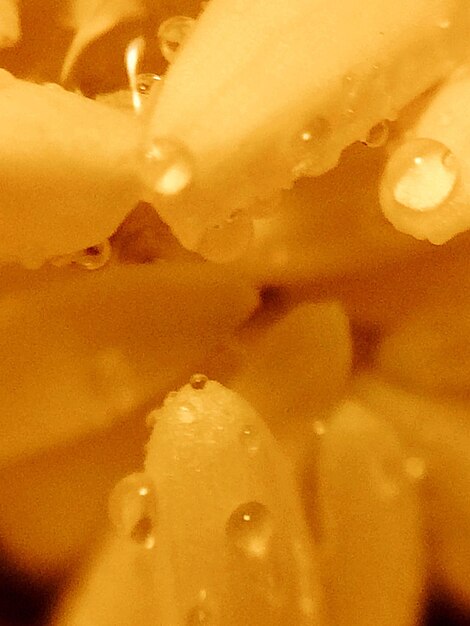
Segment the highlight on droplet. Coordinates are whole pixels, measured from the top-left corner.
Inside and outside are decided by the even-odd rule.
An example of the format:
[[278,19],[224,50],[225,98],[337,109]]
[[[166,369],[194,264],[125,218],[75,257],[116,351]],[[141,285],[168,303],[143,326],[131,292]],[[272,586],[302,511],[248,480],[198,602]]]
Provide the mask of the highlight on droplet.
[[274,531],[273,525],[270,513],[266,506],[259,502],[249,502],[241,505],[232,513],[227,523],[226,530],[227,539],[230,545],[241,551],[246,557],[259,558],[263,557],[269,549],[269,545]]
[[175,139],[160,137],[154,139],[150,144],[144,154],[144,161],[141,172],[144,185],[153,193],[170,196],[180,193],[190,184],[193,178],[193,160],[191,155],[184,145]]
[[141,100],[141,94],[138,88],[138,81],[137,77],[138,73],[138,67],[141,61],[145,47],[145,42],[142,36],[131,41],[126,48],[125,55],[125,64],[130,90],[131,90],[133,106],[136,113],[139,113],[142,105]]

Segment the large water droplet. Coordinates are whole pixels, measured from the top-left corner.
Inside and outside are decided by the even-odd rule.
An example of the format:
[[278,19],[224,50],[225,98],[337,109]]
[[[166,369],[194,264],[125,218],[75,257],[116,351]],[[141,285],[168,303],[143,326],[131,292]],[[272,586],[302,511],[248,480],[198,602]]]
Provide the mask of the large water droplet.
[[227,523],[226,528],[227,537],[231,544],[238,549],[243,552],[246,556],[258,558],[263,557],[266,553],[269,547],[270,541],[273,535],[273,525],[271,516],[269,510],[262,504],[258,502],[248,502],[238,507],[231,515]]
[[[432,211],[440,207],[449,199],[457,184],[459,173],[456,158],[446,146],[437,141],[430,139],[415,139],[405,143],[394,152],[387,165],[384,175],[383,184],[384,188],[391,191],[390,198],[397,206],[418,212],[425,212]],[[386,211],[394,207],[384,207]]]
[[208,229],[201,239],[197,251],[205,258],[212,261],[220,263],[228,262],[239,258],[249,245],[253,236],[253,223],[251,218],[244,213],[237,212],[221,224]]
[[208,381],[208,377],[203,374],[195,374],[191,376],[190,380],[190,384],[192,388],[196,390],[200,390],[204,389]]
[[255,426],[250,425],[246,425],[242,430],[240,434],[240,441],[242,445],[248,453],[250,455],[255,455],[259,451],[260,445],[260,439],[258,431]]
[[157,36],[161,52],[163,56],[169,63],[173,62],[182,44],[184,43],[194,24],[194,19],[184,16],[174,16],[162,22],[158,29]]
[[142,171],[143,182],[151,192],[163,195],[174,195],[179,193],[185,189],[191,182],[193,174],[193,167],[192,158],[185,146],[176,140],[164,138],[158,138],[154,140],[145,153]]
[[154,530],[156,525],[157,507],[155,488],[150,478],[142,473],[134,473],[121,480],[114,488],[110,496],[108,509],[110,519],[119,535],[123,536],[148,549],[154,548],[155,542]]

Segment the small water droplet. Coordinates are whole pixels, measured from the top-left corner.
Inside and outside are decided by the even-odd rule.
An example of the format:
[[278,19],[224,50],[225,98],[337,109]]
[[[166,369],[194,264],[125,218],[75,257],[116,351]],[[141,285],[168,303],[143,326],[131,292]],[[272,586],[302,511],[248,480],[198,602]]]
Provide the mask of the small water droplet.
[[195,374],[191,376],[190,380],[190,384],[192,388],[196,390],[200,390],[204,389],[208,381],[208,377],[203,374]]
[[259,434],[255,426],[250,425],[246,425],[242,430],[240,434],[240,441],[243,446],[249,455],[254,455],[259,451],[260,445]]
[[[459,174],[457,160],[447,147],[439,142],[431,139],[414,139],[401,145],[392,155],[387,165],[382,183],[384,188],[391,191],[390,198],[398,207],[409,209],[418,212],[425,212],[434,210],[442,206],[450,197],[456,186]],[[390,209],[394,207],[384,207],[385,212]]]
[[154,140],[145,153],[142,171],[143,182],[151,192],[167,196],[177,194],[183,191],[191,182],[193,175],[193,167],[192,158],[185,146],[176,140],[164,138],[158,138]]
[[371,128],[364,139],[363,142],[365,145],[371,148],[376,148],[384,146],[388,141],[390,129],[388,121],[383,120]]
[[154,532],[156,521],[157,509],[156,494],[154,486],[150,478],[142,473],[135,473],[126,477],[117,483],[110,495],[108,509],[110,519],[118,534],[131,540],[147,549],[153,548],[155,544]]
[[271,516],[267,508],[262,504],[258,502],[248,502],[238,507],[231,515],[226,526],[226,531],[227,537],[231,544],[243,552],[246,556],[258,558],[263,557],[266,553],[269,547],[270,541],[273,535],[273,528]]
[[321,116],[317,116],[312,119],[301,131],[294,139],[293,144],[294,165],[292,174],[297,178],[309,174],[311,169],[314,156],[319,144],[326,142],[331,135],[332,129],[330,122],[325,118]]
[[110,346],[100,350],[96,355],[92,365],[93,384],[99,394],[104,396],[109,410],[122,414],[127,413],[135,407],[136,399],[136,388],[137,380],[133,369],[125,354],[117,347]]
[[424,479],[426,475],[426,463],[423,457],[417,456],[411,456],[406,459],[404,465],[405,471],[409,478],[413,481],[420,481]]
[[326,426],[324,421],[320,420],[315,420],[313,423],[313,429],[314,433],[318,436],[322,436],[325,434],[326,430]]
[[206,600],[206,596],[205,592],[201,592],[201,598],[196,606],[193,607],[189,612],[186,619],[186,626],[208,626],[213,623],[212,614],[207,604]]
[[445,30],[449,29],[452,23],[450,19],[451,18],[446,17],[439,20],[437,24],[439,28]]
[[77,265],[91,271],[103,268],[110,261],[112,254],[112,249],[109,241],[105,240],[104,242],[87,248],[78,252],[54,257],[49,261],[56,267],[65,267],[71,265]]
[[207,230],[201,239],[197,250],[203,257],[214,262],[221,263],[232,261],[240,257],[252,241],[253,233],[253,220],[245,213],[237,212],[231,216],[222,223]]
[[136,88],[139,94],[144,97],[148,97],[154,88],[159,86],[161,83],[161,78],[159,75],[152,73],[145,73],[139,74],[136,78]]
[[162,55],[169,64],[173,62],[180,48],[188,36],[194,24],[194,19],[184,16],[174,16],[162,22],[158,28],[157,37]]

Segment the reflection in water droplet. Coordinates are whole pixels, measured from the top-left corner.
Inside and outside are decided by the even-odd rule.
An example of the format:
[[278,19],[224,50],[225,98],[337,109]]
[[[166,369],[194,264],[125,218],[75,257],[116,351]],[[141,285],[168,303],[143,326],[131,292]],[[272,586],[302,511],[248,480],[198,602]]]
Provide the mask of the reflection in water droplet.
[[405,461],[405,471],[409,478],[413,481],[420,481],[424,479],[426,475],[426,463],[424,458],[417,456],[408,457]]
[[389,137],[390,130],[388,121],[383,120],[370,129],[363,141],[365,145],[372,148],[376,148],[384,146],[387,142]]
[[260,445],[259,434],[255,426],[250,425],[246,425],[242,430],[240,434],[240,441],[243,446],[249,455],[254,455],[259,451]]
[[190,380],[190,384],[192,388],[196,390],[200,390],[204,389],[208,381],[208,377],[203,374],[195,374],[191,376]]
[[177,53],[189,34],[194,24],[194,19],[184,16],[174,16],[162,22],[158,29],[157,36],[161,52],[164,58],[171,64],[174,60]]
[[112,254],[112,248],[109,241],[105,240],[104,242],[87,248],[78,252],[66,255],[55,257],[50,260],[51,264],[57,267],[64,267],[70,265],[77,265],[91,271],[103,268],[110,261]]
[[157,512],[156,493],[151,479],[143,473],[134,473],[121,480],[114,488],[110,496],[108,509],[110,519],[119,535],[128,538],[147,549],[153,548],[155,544],[154,532]]
[[267,508],[262,504],[258,502],[249,502],[240,506],[233,512],[228,521],[226,527],[226,531],[227,537],[231,544],[249,557],[261,558],[265,555],[269,547],[270,541],[273,535],[273,529],[271,516]]
[[174,139],[158,138],[154,140],[145,153],[142,171],[143,182],[151,192],[163,195],[174,195],[179,193],[185,189],[191,182],[193,174],[193,166],[191,156],[184,145]]
[[221,224],[208,229],[202,237],[198,247],[197,252],[207,259],[219,263],[229,262],[240,257],[252,241],[253,233],[253,220],[245,213],[237,212]]
[[[456,186],[459,174],[456,159],[446,146],[437,141],[429,139],[415,139],[405,143],[394,152],[389,161],[386,168],[383,181],[383,187],[391,191],[391,200],[399,207],[418,212],[425,212],[434,210],[442,206],[449,198]],[[386,211],[394,207],[383,207]]]

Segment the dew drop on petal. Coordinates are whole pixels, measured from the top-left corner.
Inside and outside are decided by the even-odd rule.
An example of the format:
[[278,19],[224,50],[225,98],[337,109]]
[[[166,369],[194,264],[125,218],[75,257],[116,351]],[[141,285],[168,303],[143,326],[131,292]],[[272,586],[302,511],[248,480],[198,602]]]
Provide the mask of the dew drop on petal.
[[389,124],[385,119],[371,128],[364,139],[363,142],[365,145],[371,148],[376,148],[384,146],[387,142],[389,137]]
[[273,527],[271,515],[268,509],[262,504],[258,502],[248,502],[238,507],[231,515],[226,526],[226,530],[227,538],[230,544],[242,552],[245,556],[259,558],[265,555],[269,547],[270,541],[273,535]]
[[190,610],[186,618],[186,622],[185,626],[209,626],[214,623],[212,618],[212,614],[207,605],[206,601],[202,599],[199,603]]
[[315,435],[319,436],[319,437],[324,435],[326,431],[326,425],[324,421],[320,420],[315,420],[312,425],[313,431]]
[[[392,155],[387,165],[384,175],[383,186],[391,191],[390,198],[399,207],[418,212],[426,212],[434,210],[444,205],[456,187],[459,175],[457,162],[455,157],[447,147],[439,142],[431,139],[414,139],[401,145]],[[390,206],[383,209],[389,210]]]
[[142,97],[148,97],[154,88],[159,86],[161,83],[161,78],[159,75],[152,73],[145,73],[139,74],[136,78],[136,87],[138,94]]
[[212,261],[220,263],[228,262],[239,258],[248,247],[252,240],[253,234],[253,222],[250,216],[245,213],[237,212],[222,223],[207,230],[199,243],[197,251],[205,258]]
[[191,376],[190,380],[190,384],[192,388],[196,390],[200,390],[204,389],[208,381],[208,377],[203,374],[195,374]]
[[427,469],[426,466],[426,462],[423,457],[417,456],[410,456],[405,460],[404,464],[405,472],[411,481],[416,482],[422,481],[425,478]]
[[153,548],[155,544],[154,532],[156,523],[157,510],[156,493],[153,483],[149,477],[142,473],[134,473],[126,477],[117,483],[110,495],[108,505],[109,517],[118,534],[131,540],[147,549]]
[[81,253],[78,254],[75,260],[75,263],[88,270],[96,270],[105,266],[109,261],[112,254],[112,250],[110,242],[107,240],[102,243],[88,248]]
[[162,55],[168,63],[172,63],[181,45],[183,44],[194,24],[194,19],[184,16],[174,16],[161,23],[158,29],[157,37]]
[[164,138],[156,138],[145,152],[142,173],[143,182],[152,193],[157,193],[166,196],[176,195],[184,190],[191,182],[193,175],[193,169],[192,158],[185,146],[176,140]]
[[240,441],[242,445],[249,455],[255,455],[259,450],[260,445],[259,434],[255,426],[249,425],[245,425],[240,434]]
[[294,138],[292,147],[294,156],[294,162],[293,173],[294,177],[300,177],[309,174],[312,162],[312,158],[319,144],[324,143],[330,136],[332,131],[332,127],[329,121],[325,117],[317,116],[310,121]]

